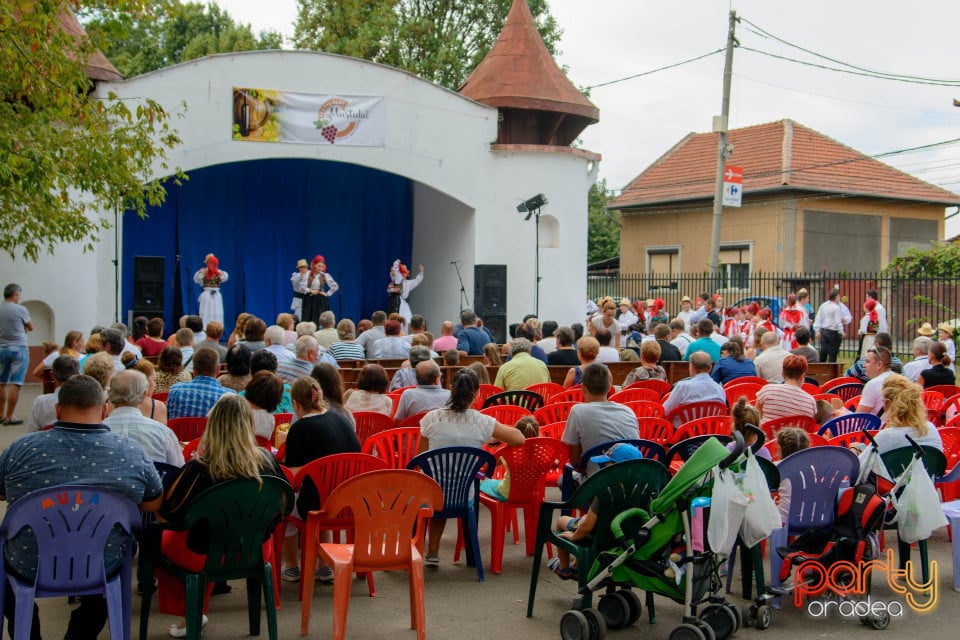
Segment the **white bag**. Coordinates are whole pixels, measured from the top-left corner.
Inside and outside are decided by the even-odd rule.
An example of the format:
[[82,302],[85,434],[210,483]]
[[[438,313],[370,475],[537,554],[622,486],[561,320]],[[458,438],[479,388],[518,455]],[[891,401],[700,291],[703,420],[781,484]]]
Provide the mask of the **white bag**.
[[909,480],[899,497],[892,497],[898,514],[897,524],[899,540],[910,543],[927,539],[937,529],[949,524],[941,509],[938,494],[922,460],[917,460],[914,464]]
[[737,485],[734,472],[717,468],[714,472],[714,483],[711,498],[710,514],[707,534],[710,550],[725,557],[732,549],[743,520],[748,501],[741,488]]
[[752,452],[748,452],[745,473],[741,486],[744,494],[748,501],[743,522],[740,529],[740,536],[747,548],[752,547],[768,537],[773,530],[781,527],[781,519],[776,505],[770,494],[770,490],[763,472],[758,462]]

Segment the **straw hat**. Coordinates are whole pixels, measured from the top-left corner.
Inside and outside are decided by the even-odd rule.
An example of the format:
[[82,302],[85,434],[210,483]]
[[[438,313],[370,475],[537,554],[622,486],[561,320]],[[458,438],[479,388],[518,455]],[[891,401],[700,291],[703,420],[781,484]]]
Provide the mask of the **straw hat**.
[[623,297],[620,301],[619,303],[622,307],[622,305],[631,306],[631,302],[629,298]]
[[937,330],[946,332],[952,335],[954,331],[954,327],[953,323],[949,322],[943,322],[938,325]]
[[692,303],[692,299],[688,296],[684,295],[681,299],[681,303],[685,302]]
[[306,260],[304,259],[299,259],[296,265],[298,269],[301,268],[309,268],[309,266]]
[[930,322],[924,322],[918,331],[918,334],[922,336],[932,336],[935,332]]

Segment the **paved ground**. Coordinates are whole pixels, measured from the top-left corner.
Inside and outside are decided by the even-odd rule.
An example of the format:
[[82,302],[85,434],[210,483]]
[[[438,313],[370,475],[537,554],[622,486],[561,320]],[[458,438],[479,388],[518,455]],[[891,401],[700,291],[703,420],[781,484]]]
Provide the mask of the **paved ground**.
[[[438,639],[456,639],[461,637],[559,639],[559,622],[576,590],[573,582],[562,582],[546,569],[541,570],[534,618],[525,618],[530,565],[522,546],[507,545],[502,575],[487,575],[486,582],[478,583],[475,570],[451,562],[454,536],[450,530],[441,551],[441,567],[427,569],[426,583],[427,636]],[[960,606],[960,593],[954,592],[950,549],[945,530],[938,531],[930,541],[931,557],[939,563],[938,604],[932,613],[924,615],[908,612],[901,618],[895,618],[887,631],[878,632],[861,625],[857,619],[845,619],[834,613],[825,618],[815,618],[789,604],[774,614],[770,630],[743,629],[735,636],[742,639],[766,637],[787,640],[814,638],[867,638],[879,633],[895,636],[957,638],[953,617]],[[409,617],[406,577],[402,572],[376,574],[377,598],[368,598],[365,582],[355,581],[347,629],[348,637],[375,640],[415,639],[415,632],[408,629]],[[244,637],[247,633],[245,584],[239,580],[230,595],[213,597],[210,608],[210,622],[203,634],[207,639]],[[608,633],[609,639],[641,637],[652,640],[666,640],[671,630],[679,623],[680,607],[674,603],[657,598],[658,623],[650,626],[645,616],[633,627]],[[296,638],[299,634],[300,611],[296,584],[283,583],[279,616],[279,637]],[[310,637],[331,638],[332,588],[328,585],[317,585],[311,617]],[[62,636],[70,609],[65,599],[40,600],[42,626],[47,639]],[[155,603],[148,636],[157,640],[167,637],[166,627],[176,620],[157,614]],[[481,510],[481,551],[489,565],[489,519],[486,510]],[[904,602],[884,585],[874,587],[873,600]],[[26,387],[17,414],[23,417],[40,388]],[[21,427],[1,427],[0,448],[22,433]],[[139,625],[139,597],[134,595],[133,637]],[[736,580],[730,600],[738,605],[748,604],[737,595],[739,584]],[[873,584],[880,585],[884,579],[877,575]],[[261,635],[266,636],[265,620]]]

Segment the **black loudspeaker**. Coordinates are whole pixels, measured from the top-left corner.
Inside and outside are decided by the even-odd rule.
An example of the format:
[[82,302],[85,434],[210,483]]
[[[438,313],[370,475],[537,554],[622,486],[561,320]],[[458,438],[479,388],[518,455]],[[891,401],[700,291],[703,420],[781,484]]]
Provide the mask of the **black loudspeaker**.
[[507,303],[507,272],[506,265],[475,265],[475,274],[474,310],[483,320],[484,324],[491,332],[498,343],[505,343],[507,338],[506,325]]
[[158,315],[164,312],[164,295],[165,291],[164,282],[164,257],[157,257],[135,256],[134,261],[133,304],[134,315]]

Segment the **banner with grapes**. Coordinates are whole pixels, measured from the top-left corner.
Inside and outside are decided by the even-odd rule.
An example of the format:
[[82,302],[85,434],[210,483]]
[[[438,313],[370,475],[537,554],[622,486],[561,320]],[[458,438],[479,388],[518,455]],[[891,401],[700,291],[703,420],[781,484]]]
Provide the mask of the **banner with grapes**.
[[239,141],[282,142],[308,144],[366,146],[384,146],[386,122],[383,98],[379,96],[356,96],[302,93],[250,88],[235,88],[233,94],[232,138]]

